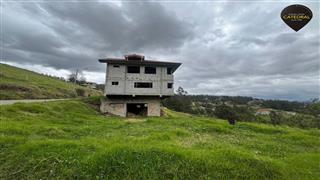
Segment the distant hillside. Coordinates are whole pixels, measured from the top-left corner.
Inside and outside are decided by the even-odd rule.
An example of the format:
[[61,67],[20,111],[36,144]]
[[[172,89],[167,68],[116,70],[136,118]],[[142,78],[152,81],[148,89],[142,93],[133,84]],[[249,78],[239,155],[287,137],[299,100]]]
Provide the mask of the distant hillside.
[[249,97],[233,96],[222,96],[200,95],[180,95],[176,95],[162,101],[163,105],[168,108],[176,111],[199,115],[203,116],[218,117],[224,119],[232,118],[238,121],[244,121],[266,123],[268,124],[279,125],[279,124],[304,128],[320,128],[320,105],[319,98],[309,102],[302,102],[279,100],[266,100]]
[[69,100],[67,101],[47,102],[45,106],[40,103],[18,104],[1,107],[0,125],[0,179],[193,179],[312,179],[319,179],[320,139],[320,130],[315,129],[309,130],[244,122],[240,122],[233,126],[226,121],[213,118],[202,117],[165,110],[165,117],[125,118],[102,115],[89,105],[79,100]]
[[27,70],[11,66],[4,64],[0,64],[0,99],[33,99],[56,98],[69,98],[82,96],[95,95],[100,95],[103,93],[96,90],[66,82],[60,79],[43,75]]

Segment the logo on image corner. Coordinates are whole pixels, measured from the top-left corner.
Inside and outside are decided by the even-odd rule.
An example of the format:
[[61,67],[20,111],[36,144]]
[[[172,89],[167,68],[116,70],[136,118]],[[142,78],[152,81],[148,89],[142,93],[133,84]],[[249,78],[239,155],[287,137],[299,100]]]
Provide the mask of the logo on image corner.
[[295,4],[287,7],[282,10],[281,15],[282,20],[290,27],[297,32],[298,31],[304,27],[312,18],[312,11],[307,7],[302,5],[296,4]]

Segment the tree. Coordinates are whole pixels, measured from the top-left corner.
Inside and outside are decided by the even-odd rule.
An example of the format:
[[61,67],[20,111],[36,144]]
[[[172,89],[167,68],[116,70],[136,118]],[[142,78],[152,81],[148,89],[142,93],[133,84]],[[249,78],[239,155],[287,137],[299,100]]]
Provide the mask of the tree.
[[78,70],[74,71],[76,72],[71,72],[71,74],[69,74],[68,79],[68,81],[76,83],[78,79]]
[[176,92],[177,92],[178,95],[180,95],[184,96],[188,94],[187,90],[186,92],[182,87],[179,87]]
[[262,102],[262,106],[268,108],[276,109],[278,110],[293,111],[297,111],[298,109],[302,109],[304,107],[305,103],[295,101],[277,100],[266,100]]
[[69,76],[68,79],[69,82],[71,82],[75,83],[76,82],[76,78],[73,76]]
[[282,124],[281,123],[282,116],[278,113],[274,111],[271,111],[269,115],[270,116],[271,124],[276,125]]
[[233,109],[232,107],[226,106],[224,103],[223,105],[217,106],[214,113],[218,118],[227,119],[229,123],[230,124],[234,125],[236,122],[237,116],[236,118],[236,113]]
[[86,80],[82,72],[78,69],[76,71],[72,72],[71,73],[68,77],[68,81],[79,84],[82,84],[86,82]]
[[302,113],[308,114],[312,115],[316,117],[318,116],[319,118],[320,114],[320,102],[314,101],[313,103],[309,104],[303,109]]
[[320,98],[314,98],[310,100],[312,103],[320,103]]
[[83,75],[79,78],[78,82],[79,84],[83,84],[86,83],[86,79]]

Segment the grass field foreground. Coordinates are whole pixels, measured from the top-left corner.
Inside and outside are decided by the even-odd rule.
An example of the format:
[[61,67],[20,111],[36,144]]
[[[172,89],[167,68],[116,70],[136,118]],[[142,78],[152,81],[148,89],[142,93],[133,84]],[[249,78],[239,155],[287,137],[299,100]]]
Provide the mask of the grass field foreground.
[[181,179],[318,179],[320,175],[320,131],[315,129],[305,130],[280,126],[275,127],[269,125],[239,122],[234,126],[229,125],[226,121],[209,118],[192,116],[167,110],[167,115],[163,117],[133,118],[107,117],[100,114],[90,105],[79,100],[42,103],[20,104],[1,106],[0,127],[0,179],[72,179]]

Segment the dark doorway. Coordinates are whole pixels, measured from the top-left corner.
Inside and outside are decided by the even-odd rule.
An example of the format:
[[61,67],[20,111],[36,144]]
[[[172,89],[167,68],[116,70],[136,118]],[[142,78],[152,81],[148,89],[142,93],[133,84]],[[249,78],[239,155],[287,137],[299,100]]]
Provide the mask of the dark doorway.
[[127,116],[147,116],[147,109],[148,111],[147,104],[145,103],[128,103],[127,106]]

